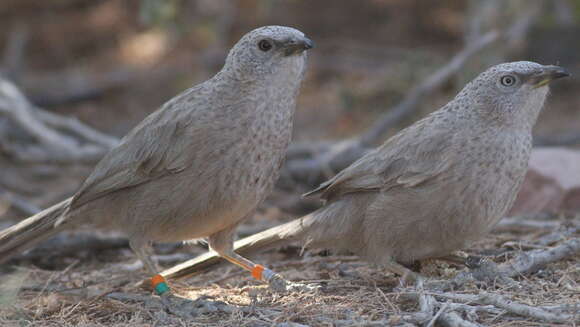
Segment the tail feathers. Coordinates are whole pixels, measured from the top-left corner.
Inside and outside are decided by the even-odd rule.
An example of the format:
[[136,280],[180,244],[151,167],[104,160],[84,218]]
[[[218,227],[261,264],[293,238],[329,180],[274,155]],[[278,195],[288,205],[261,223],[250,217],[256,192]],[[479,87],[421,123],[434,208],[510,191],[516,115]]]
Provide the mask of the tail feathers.
[[[243,256],[247,256],[267,249],[282,246],[294,240],[301,239],[307,231],[307,227],[313,219],[312,214],[300,218],[292,221],[269,229],[234,242],[234,251]],[[212,251],[199,256],[175,266],[162,272],[163,276],[170,279],[177,279],[192,276],[225,262],[218,254]]]
[[17,255],[35,246],[35,245],[65,229],[67,224],[55,225],[68,208],[71,199],[67,199],[26,219],[15,225],[4,230],[0,231],[0,263],[4,262]]

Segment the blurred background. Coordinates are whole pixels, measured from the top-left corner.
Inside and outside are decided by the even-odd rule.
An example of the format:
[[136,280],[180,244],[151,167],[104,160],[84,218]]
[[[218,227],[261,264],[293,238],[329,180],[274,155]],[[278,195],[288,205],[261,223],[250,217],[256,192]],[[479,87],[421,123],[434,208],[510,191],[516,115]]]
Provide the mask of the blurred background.
[[[276,192],[264,207],[262,215],[297,215],[312,209],[319,204],[300,200],[299,194],[325,180],[392,134],[449,101],[466,82],[491,65],[506,61],[527,60],[564,66],[575,76],[580,76],[580,0],[445,1],[393,0],[352,1],[201,0],[197,1],[171,0],[60,0],[56,1],[4,0],[0,4],[0,210],[2,227],[72,195],[100,157],[133,126],[177,93],[208,78],[220,69],[229,48],[247,31],[263,25],[286,25],[300,29],[318,45],[310,54],[308,73],[298,101],[294,140],[283,175]],[[535,131],[537,144],[574,146],[580,143],[580,82],[576,77],[554,83],[552,94]]]
[[[255,215],[238,228],[239,236],[246,236],[320,207],[318,199],[302,199],[300,195],[323,182],[401,129],[447,103],[470,80],[489,66],[508,61],[528,60],[564,66],[573,76],[556,81],[534,132],[536,144],[524,186],[513,210],[489,235],[466,250],[468,254],[488,257],[504,266],[533,266],[533,274],[520,277],[516,285],[505,283],[499,273],[492,283],[472,283],[458,291],[474,295],[502,293],[518,301],[543,308],[565,307],[577,318],[580,257],[568,254],[565,261],[553,247],[577,252],[580,222],[580,0],[371,0],[363,1],[341,0],[0,0],[0,231],[73,194],[101,157],[136,124],[176,94],[213,76],[222,66],[228,50],[244,33],[263,25],[285,25],[298,28],[317,44],[309,53],[308,71],[298,100],[294,136],[281,177],[274,192]],[[151,293],[136,286],[145,273],[123,235],[82,227],[60,234],[0,266],[0,326],[128,325],[132,326],[171,325],[157,309],[133,302],[133,294],[149,299]],[[386,325],[387,318],[398,325],[411,309],[425,311],[398,290],[399,278],[354,257],[334,256],[330,252],[292,246],[262,254],[255,261],[266,264],[288,279],[324,282],[324,292],[269,297],[248,286],[258,284],[231,264],[202,274],[176,285],[191,298],[214,299],[237,306],[234,310],[205,314],[173,325],[258,326],[295,321],[284,326],[329,325]],[[430,323],[455,311],[490,326],[527,326],[540,324],[536,318],[517,318],[503,310],[449,307],[444,303]],[[166,268],[207,251],[202,246],[176,243],[155,245],[156,260]],[[461,269],[441,262],[424,265],[421,274],[448,279]],[[125,292],[127,303],[107,299],[110,292]],[[551,256],[559,256],[551,266],[545,266]]]

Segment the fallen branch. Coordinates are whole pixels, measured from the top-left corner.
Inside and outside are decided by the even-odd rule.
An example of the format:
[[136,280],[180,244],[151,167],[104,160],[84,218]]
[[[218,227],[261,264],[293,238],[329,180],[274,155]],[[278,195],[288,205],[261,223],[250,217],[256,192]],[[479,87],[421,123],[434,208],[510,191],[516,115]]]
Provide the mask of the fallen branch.
[[[13,124],[11,133],[20,133],[18,140],[34,139],[34,142],[12,142],[8,136],[10,131],[0,130],[6,136],[0,137],[0,144],[4,151],[21,161],[32,162],[71,163],[71,162],[92,163],[97,161],[113,146],[117,143],[116,139],[105,135],[73,119],[59,116],[34,107],[16,86],[7,80],[0,78],[0,114],[8,118]],[[63,133],[58,130],[63,130],[69,133]]]
[[545,322],[560,323],[572,322],[575,318],[574,316],[562,313],[558,314],[547,311],[538,307],[534,307],[512,301],[505,298],[497,294],[485,293],[485,292],[478,295],[450,293],[432,293],[436,297],[440,297],[462,302],[465,303],[477,303],[485,305],[492,305],[498,308],[503,309],[511,313],[525,317],[540,320]]
[[534,136],[534,146],[569,146],[576,145],[580,144],[580,133],[576,132],[569,132],[558,135],[550,136]]
[[23,68],[24,51],[28,42],[30,39],[29,27],[19,22],[13,24],[9,30],[8,37],[4,51],[2,61],[2,73],[10,78],[17,79],[19,76]]
[[[418,302],[420,310],[419,312],[412,313],[408,313],[401,315],[400,319],[406,322],[421,325],[426,325],[427,327],[434,326],[435,322],[445,326],[453,326],[478,327],[479,325],[471,322],[460,317],[455,311],[449,310],[454,303],[439,303],[434,296],[425,291],[424,286],[422,281],[418,281],[416,285],[416,292],[405,293],[405,295]],[[434,313],[436,308],[439,308],[436,314]]]
[[409,117],[418,110],[420,102],[427,96],[431,94],[458,72],[471,57],[494,42],[499,38],[500,34],[494,31],[492,31],[469,43],[460,51],[445,65],[430,75],[422,82],[413,88],[411,90],[399,104],[389,110],[366,132],[358,139],[362,146],[370,146],[380,140],[385,133],[396,124]]
[[41,120],[49,126],[59,130],[69,132],[87,141],[107,148],[111,148],[118,144],[119,140],[116,138],[100,132],[82,123],[78,119],[71,117],[66,117],[38,108],[36,108],[38,116]]
[[0,201],[7,201],[10,207],[12,207],[23,214],[28,216],[33,215],[39,212],[41,210],[37,206],[22,198],[17,195],[4,191],[0,191]]
[[73,233],[61,233],[55,236],[50,239],[39,244],[33,249],[15,257],[11,260],[39,260],[56,256],[63,257],[74,255],[78,256],[81,253],[95,253],[103,250],[121,248],[128,248],[129,244],[127,239],[123,237],[104,237],[92,232],[75,232]]
[[480,325],[475,323],[470,322],[462,318],[455,312],[450,312],[446,313],[442,313],[441,317],[437,320],[442,326],[449,327],[480,327]]
[[552,248],[522,252],[508,262],[498,265],[492,261],[486,260],[480,263],[479,266],[469,271],[464,271],[459,273],[451,280],[441,280],[429,282],[429,288],[435,290],[446,291],[460,288],[467,283],[480,281],[487,282],[499,281],[504,284],[511,285],[516,285],[514,278],[534,273],[551,263],[571,258],[580,254],[580,238],[573,238],[562,243]]
[[561,222],[554,220],[533,220],[526,216],[522,217],[507,217],[500,220],[498,224],[494,227],[494,231],[501,232],[525,231],[529,230],[548,229],[552,229],[557,228],[561,226]]
[[574,238],[561,243],[555,247],[544,250],[535,250],[521,253],[515,258],[499,266],[499,273],[508,277],[517,277],[523,275],[531,274],[536,272],[543,268],[548,264],[574,257],[580,255],[580,238]]

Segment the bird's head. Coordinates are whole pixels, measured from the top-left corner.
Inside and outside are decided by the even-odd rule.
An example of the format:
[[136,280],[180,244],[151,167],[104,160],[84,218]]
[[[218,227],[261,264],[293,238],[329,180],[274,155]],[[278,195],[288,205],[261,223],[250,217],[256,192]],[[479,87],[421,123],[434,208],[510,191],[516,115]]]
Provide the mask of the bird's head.
[[309,39],[300,31],[293,28],[281,26],[265,26],[251,31],[243,36],[230,51],[226,60],[224,70],[234,74],[236,78],[246,81],[251,81],[255,80],[268,81],[272,76],[276,76],[281,79],[288,78],[289,80],[302,75],[305,69],[306,55],[306,50],[310,49],[314,47],[314,43]]
[[507,124],[511,126],[533,127],[542,108],[549,90],[548,84],[553,80],[570,75],[562,67],[550,65],[543,65],[533,62],[521,61],[500,64],[492,67],[482,73],[464,88],[458,96],[460,102],[476,111],[481,116],[495,122]]

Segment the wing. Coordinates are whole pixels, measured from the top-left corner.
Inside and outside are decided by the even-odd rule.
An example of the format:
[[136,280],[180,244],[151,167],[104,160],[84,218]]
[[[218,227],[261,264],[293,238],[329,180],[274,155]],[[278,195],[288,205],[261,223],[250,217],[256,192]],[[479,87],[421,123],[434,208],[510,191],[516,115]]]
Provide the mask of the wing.
[[120,144],[114,148],[101,160],[73,198],[70,208],[75,208],[111,193],[124,189],[137,186],[170,174],[175,174],[185,169],[193,160],[191,151],[186,150],[189,144],[200,135],[203,135],[204,124],[195,124],[191,120],[191,113],[195,108],[189,111],[179,110],[178,105],[179,101],[175,99],[167,103],[159,110],[150,115],[121,140]]
[[375,192],[396,187],[415,187],[424,183],[446,171],[455,163],[457,156],[453,149],[453,143],[454,131],[447,126],[433,122],[431,118],[427,118],[413,125],[394,136],[378,148],[370,152],[314,190],[304,196],[319,194],[323,200],[331,201],[344,194],[359,192]]

